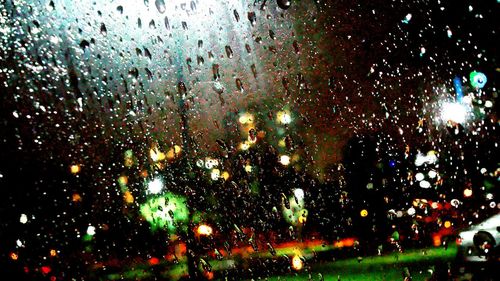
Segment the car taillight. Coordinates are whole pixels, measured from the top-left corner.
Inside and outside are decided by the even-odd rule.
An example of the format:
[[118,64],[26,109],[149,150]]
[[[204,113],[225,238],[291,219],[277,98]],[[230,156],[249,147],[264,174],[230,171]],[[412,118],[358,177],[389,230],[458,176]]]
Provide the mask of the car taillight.
[[463,237],[462,239],[459,235],[456,239],[456,243],[457,245],[461,245],[463,240]]

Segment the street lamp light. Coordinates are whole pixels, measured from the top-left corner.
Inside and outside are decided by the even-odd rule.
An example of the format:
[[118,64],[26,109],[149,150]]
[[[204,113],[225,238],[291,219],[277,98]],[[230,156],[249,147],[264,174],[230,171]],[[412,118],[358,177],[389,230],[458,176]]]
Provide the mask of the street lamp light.
[[444,122],[452,121],[453,122],[459,124],[463,123],[467,120],[468,110],[464,104],[455,102],[451,103],[452,102],[447,102],[443,104],[441,112],[441,117]]

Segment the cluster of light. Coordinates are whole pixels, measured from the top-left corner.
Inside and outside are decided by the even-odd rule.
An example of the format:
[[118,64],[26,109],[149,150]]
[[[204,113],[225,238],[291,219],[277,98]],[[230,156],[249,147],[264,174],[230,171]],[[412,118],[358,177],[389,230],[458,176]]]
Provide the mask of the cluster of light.
[[277,114],[277,119],[279,123],[283,124],[287,124],[291,123],[291,116],[289,112],[287,111],[279,111]]
[[298,203],[302,202],[304,200],[305,194],[303,190],[304,189],[298,188],[297,188],[293,190],[294,195],[297,200],[299,201]]
[[228,180],[230,176],[229,172],[225,171],[223,171],[221,175],[221,178],[225,180]]
[[168,159],[172,159],[176,158],[181,154],[182,150],[182,149],[179,145],[175,145],[167,152],[166,156]]
[[282,200],[282,208],[283,216],[288,223],[292,225],[296,225],[305,223],[308,215],[308,211],[305,207],[305,201],[304,203],[305,195],[304,190],[300,188],[293,189],[293,196],[288,197],[283,193],[281,194]]
[[72,196],[72,201],[75,202],[81,202],[82,200],[81,196],[77,193],[74,193]]
[[421,188],[425,188],[426,189],[431,187],[431,185],[428,181],[424,180],[420,181],[419,185]]
[[366,217],[368,215],[368,211],[365,209],[364,209],[360,211],[360,216],[362,217]]
[[80,165],[76,164],[75,165],[71,165],[70,168],[70,172],[73,174],[78,174],[81,170],[81,169]]
[[28,219],[27,215],[25,214],[21,214],[20,219],[20,223],[25,224],[27,223]]
[[303,262],[299,255],[294,255],[294,257],[292,259],[292,265],[293,269],[297,270],[298,271],[302,269],[303,267]]
[[145,203],[140,206],[140,214],[150,223],[153,230],[160,228],[167,227],[169,231],[174,231],[177,225],[173,222],[183,222],[187,221],[189,212],[186,205],[186,201],[184,197],[178,196],[167,192],[164,196],[151,198]]
[[487,78],[485,74],[480,72],[474,71],[472,71],[469,76],[470,83],[472,87],[479,89],[484,87],[487,81]]
[[415,164],[416,166],[420,166],[424,164],[432,164],[436,163],[438,159],[437,156],[437,152],[433,150],[431,150],[426,154],[428,155],[423,155],[422,153],[418,153],[415,160]]
[[240,144],[240,149],[243,151],[245,151],[249,149],[251,145],[250,142],[246,141],[245,141],[241,143]]
[[86,231],[87,235],[93,236],[94,234],[95,236],[95,227],[90,225],[90,227],[89,225]]
[[242,124],[252,124],[254,122],[254,118],[252,114],[248,113],[243,113],[239,118],[239,122]]
[[155,162],[161,161],[165,159],[166,155],[162,152],[158,150],[159,149],[155,147],[150,149],[150,158]]
[[472,193],[472,189],[468,188],[464,190],[463,193],[465,197],[471,197],[473,192]]
[[132,204],[134,202],[134,198],[130,191],[126,190],[123,196],[124,201],[128,204]]
[[121,187],[125,187],[128,183],[128,177],[124,175],[123,175],[118,178],[118,182]]
[[205,158],[204,164],[206,169],[212,169],[218,166],[219,165],[219,161],[216,159],[211,158],[207,157],[208,158]]
[[197,233],[200,235],[208,236],[212,235],[213,231],[212,227],[208,225],[204,224],[200,224],[197,229]]
[[154,179],[148,183],[148,189],[149,193],[153,194],[157,194],[161,192],[163,188],[163,183],[161,179],[160,178],[156,178]]
[[441,114],[441,118],[445,123],[450,121],[456,123],[461,124],[465,122],[467,118],[468,112],[468,110],[464,104],[458,103],[453,103],[447,102],[442,105]]
[[279,157],[279,161],[282,165],[287,166],[290,164],[290,157],[287,155],[282,155]]
[[433,170],[430,170],[428,173],[429,178],[435,178],[437,176],[437,172]]
[[221,174],[219,169],[215,168],[214,169],[213,168],[211,172],[210,176],[211,174],[211,179],[214,180],[218,180]]
[[126,150],[124,154],[124,164],[126,167],[130,167],[134,165],[135,162],[134,161],[133,151],[129,149],[130,150]]
[[253,169],[251,165],[250,164],[246,164],[244,168],[247,173],[248,171],[248,173],[252,172],[252,168]]

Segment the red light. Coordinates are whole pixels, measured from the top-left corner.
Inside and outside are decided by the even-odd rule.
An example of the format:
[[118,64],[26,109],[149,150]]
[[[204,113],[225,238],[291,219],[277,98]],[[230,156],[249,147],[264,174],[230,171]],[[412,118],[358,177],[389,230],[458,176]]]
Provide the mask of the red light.
[[42,265],[41,270],[43,274],[47,274],[51,272],[51,268],[48,266],[43,266]]
[[459,237],[456,238],[456,243],[457,245],[461,245],[463,240],[463,238]]
[[149,264],[151,265],[155,265],[159,264],[159,259],[155,257],[153,257],[149,259]]

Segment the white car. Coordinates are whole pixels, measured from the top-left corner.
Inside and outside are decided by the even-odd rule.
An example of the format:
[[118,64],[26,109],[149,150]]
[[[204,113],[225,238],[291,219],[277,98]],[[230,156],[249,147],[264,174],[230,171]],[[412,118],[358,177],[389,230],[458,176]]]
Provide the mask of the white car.
[[473,226],[459,233],[457,240],[458,249],[457,256],[458,260],[464,262],[485,262],[489,260],[498,260],[500,256],[500,213],[487,219],[481,223]]

